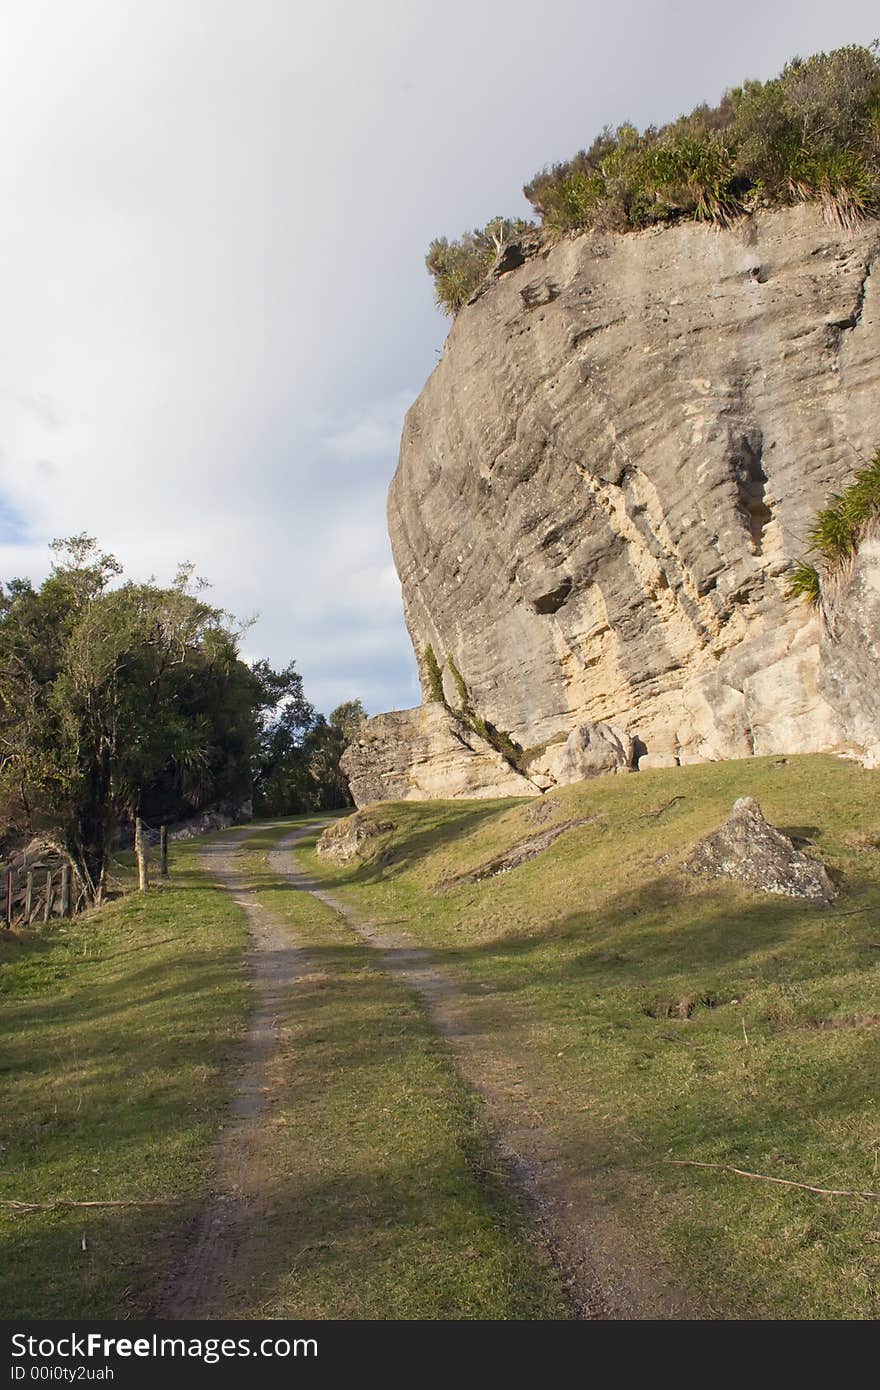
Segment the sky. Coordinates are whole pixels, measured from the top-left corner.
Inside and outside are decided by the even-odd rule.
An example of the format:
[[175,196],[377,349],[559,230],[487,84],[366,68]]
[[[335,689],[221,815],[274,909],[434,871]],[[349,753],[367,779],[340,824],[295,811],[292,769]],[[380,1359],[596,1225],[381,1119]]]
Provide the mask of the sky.
[[0,580],[47,573],[49,539],[87,531],[118,556],[132,578],[169,580],[183,560],[211,581],[211,600],[242,618],[260,615],[244,637],[247,656],[298,662],[309,698],[322,710],[359,696],[371,713],[418,703],[418,686],[386,531],[385,502],[404,416],[436,362],[449,326],[436,310],[422,259],[430,239],[483,224],[495,214],[528,215],[521,184],[545,164],[574,154],[607,122],[661,123],[745,78],[773,76],[790,56],[872,39],[880,28],[875,0],[743,0],[722,6],[703,0],[631,0],[621,7],[589,0],[444,0],[374,0],[2,0],[0,18]]

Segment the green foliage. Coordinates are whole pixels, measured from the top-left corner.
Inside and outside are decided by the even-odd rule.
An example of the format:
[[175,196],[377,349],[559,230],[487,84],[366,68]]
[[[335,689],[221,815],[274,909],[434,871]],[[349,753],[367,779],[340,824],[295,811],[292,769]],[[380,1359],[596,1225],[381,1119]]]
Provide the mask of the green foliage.
[[366,713],[360,700],[344,702],[325,719],[303,697],[301,683],[265,724],[261,740],[261,755],[254,779],[254,807],[259,815],[282,815],[344,808],[353,805],[347,781],[339,765],[346,746],[355,738]]
[[484,279],[511,240],[523,233],[531,224],[519,219],[506,219],[500,216],[494,218],[483,228],[464,233],[461,238],[450,242],[445,237],[435,239],[430,245],[426,258],[426,266],[434,280],[436,304],[448,315],[453,316],[471,296]]
[[184,565],[170,587],[121,581],[121,566],[83,535],[54,544],[55,559],[50,576],[38,590],[26,579],[13,579],[0,593],[0,788],[5,814],[23,829],[49,828],[70,850],[89,896],[98,903],[104,894],[110,846],[119,823],[139,814],[152,821],[179,819],[217,801],[239,803],[251,795],[253,776],[262,759],[266,718],[284,701],[303,715],[302,681],[292,666],[275,673],[264,661],[251,668],[238,654],[239,632],[224,613],[203,601],[204,584]]
[[464,679],[451,656],[447,656],[446,663],[457,689],[459,696],[460,708],[464,711],[468,710],[470,706],[469,694],[467,685]]
[[[880,209],[880,56],[876,42],[869,47],[854,45],[790,62],[778,77],[768,82],[749,81],[724,94],[716,107],[703,104],[660,129],[650,126],[641,133],[629,122],[604,130],[572,159],[544,168],[522,190],[550,236],[593,229],[624,232],[688,217],[724,227],[755,206],[817,201],[828,220],[849,227]],[[431,244],[426,263],[434,279],[438,305],[454,315],[486,276],[498,251],[493,228],[506,238],[528,225],[496,219],[485,230],[466,233],[459,241],[437,240]]]
[[821,578],[817,568],[806,560],[800,559],[795,564],[794,568],[790,573],[786,596],[790,600],[799,599],[805,601],[809,606],[817,608],[821,601]]
[[809,551],[817,560],[816,566],[805,559],[799,560],[791,574],[787,596],[791,598],[802,598],[815,607],[821,602],[821,582],[839,572],[855,554],[866,526],[880,516],[880,448],[868,465],[856,473],[853,481],[842,494],[833,495],[827,506],[818,512],[808,535]]
[[429,700],[437,702],[445,702],[442,679],[442,670],[438,661],[432,645],[428,644],[425,649],[424,656],[424,662],[427,675]]
[[880,449],[867,467],[857,472],[853,481],[843,494],[833,496],[828,506],[819,512],[809,534],[810,550],[821,558],[826,570],[835,570],[851,558],[856,551],[863,528],[880,513]]
[[492,746],[512,766],[521,770],[523,748],[507,731],[498,730],[495,725],[480,716],[466,711],[467,722],[472,731]]

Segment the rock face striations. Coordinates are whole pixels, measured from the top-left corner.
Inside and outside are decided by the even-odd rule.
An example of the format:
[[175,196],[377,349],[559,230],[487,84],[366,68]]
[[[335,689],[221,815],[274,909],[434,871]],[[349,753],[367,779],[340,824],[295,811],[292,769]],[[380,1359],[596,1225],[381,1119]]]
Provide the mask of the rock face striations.
[[[828,226],[814,207],[759,213],[726,232],[691,223],[629,235],[593,233],[507,257],[455,321],[442,359],[406,419],[398,469],[389,495],[389,527],[411,635],[428,697],[427,647],[461,674],[473,712],[528,750],[564,739],[598,721],[628,732],[639,755],[656,764],[830,748],[848,738],[871,742],[863,709],[857,734],[848,728],[846,674],[824,675],[820,660],[820,619],[784,596],[791,562],[804,553],[811,519],[880,445],[880,276],[871,274],[880,239],[876,221],[850,231]],[[862,612],[875,601],[863,591]]]

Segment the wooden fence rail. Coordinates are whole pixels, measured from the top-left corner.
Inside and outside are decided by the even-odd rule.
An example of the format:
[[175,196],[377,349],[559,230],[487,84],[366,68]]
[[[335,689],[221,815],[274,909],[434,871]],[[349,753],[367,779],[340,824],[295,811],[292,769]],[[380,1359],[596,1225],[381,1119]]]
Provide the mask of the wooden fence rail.
[[[83,910],[88,904],[87,895],[69,860],[65,858],[59,846],[48,842],[39,845],[35,860],[26,862],[33,848],[14,856],[12,864],[0,865],[0,928],[29,926],[38,921],[47,922],[54,917],[67,918]],[[168,878],[168,832],[165,824],[155,830],[139,819],[135,823],[135,851],[140,892],[146,892],[149,886],[148,866],[150,844],[158,844],[159,872],[161,877]]]
[[86,894],[74,881],[69,865],[63,864],[57,867],[47,868],[40,866],[25,869],[5,868],[2,873],[2,900],[0,921],[5,929],[15,926],[29,926],[36,921],[48,922],[52,917],[69,917],[81,911],[86,904]]

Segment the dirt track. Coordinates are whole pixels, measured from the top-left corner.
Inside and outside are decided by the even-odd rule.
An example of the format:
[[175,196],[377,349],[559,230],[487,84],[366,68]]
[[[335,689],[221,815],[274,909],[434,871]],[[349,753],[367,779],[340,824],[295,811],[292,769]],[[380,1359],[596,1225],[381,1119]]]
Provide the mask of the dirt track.
[[[642,1268],[638,1252],[592,1195],[589,1174],[562,1162],[541,1122],[537,1101],[524,1085],[522,1063],[494,1038],[468,1026],[466,994],[452,977],[437,969],[428,953],[397,934],[378,929],[304,873],[295,860],[294,847],[314,827],[299,827],[282,836],[268,857],[272,876],[311,894],[345,919],[350,929],[379,953],[384,968],[420,998],[429,1020],[452,1048],[461,1076],[485,1101],[497,1152],[517,1189],[524,1195],[539,1234],[561,1272],[576,1316],[588,1319],[678,1318],[696,1315],[662,1274]],[[205,1209],[177,1277],[163,1295],[156,1315],[180,1319],[224,1316],[225,1299],[242,1235],[250,1222],[259,1222],[268,1175],[262,1171],[261,1120],[271,1100],[273,1064],[292,1003],[292,984],[308,966],[307,957],[291,940],[289,930],[244,887],[235,871],[234,854],[252,830],[234,830],[205,849],[205,865],[212,876],[232,893],[247,915],[251,941],[250,962],[257,1000],[247,1036],[244,1066],[235,1091],[232,1123],[223,1130],[216,1155],[216,1194]]]

